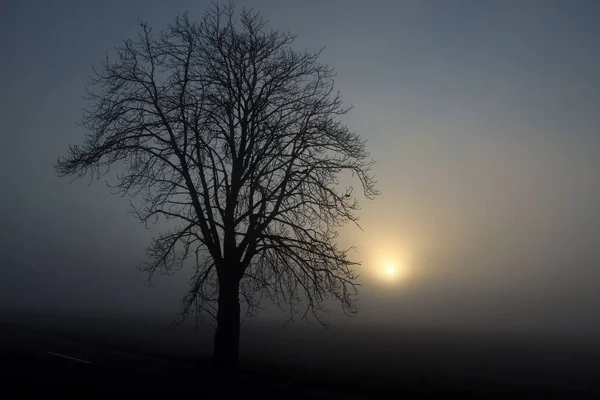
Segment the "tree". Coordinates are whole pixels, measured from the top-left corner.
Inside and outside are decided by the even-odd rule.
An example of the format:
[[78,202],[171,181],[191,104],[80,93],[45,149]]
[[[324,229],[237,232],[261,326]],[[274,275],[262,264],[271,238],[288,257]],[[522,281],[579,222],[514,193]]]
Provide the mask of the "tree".
[[339,174],[352,173],[367,198],[373,198],[377,193],[365,142],[338,119],[350,110],[342,105],[340,94],[334,91],[334,70],[318,62],[319,54],[291,50],[295,35],[265,28],[265,21],[254,11],[235,12],[233,4],[221,5],[214,3],[199,22],[191,22],[185,13],[157,35],[142,21],[139,38],[126,40],[117,48],[114,61],[108,57],[94,70],[86,91],[91,107],[85,110],[80,125],[86,129],[84,143],[70,146],[66,157],[60,158],[54,166],[59,176],[100,176],[107,173],[111,165],[121,165],[123,170],[110,184],[119,194],[133,196],[132,211],[144,222],[168,220],[173,228],[157,237],[148,249],[149,260],[140,266],[150,274],[175,272],[193,260],[194,273],[183,301],[182,315],[209,316],[217,320],[213,359],[218,366],[231,367],[238,363],[241,301],[248,314],[253,314],[263,298],[269,298],[291,317],[298,313],[319,319],[326,299],[336,299],[347,314],[356,313],[357,276],[354,270],[358,264],[348,257],[349,250],[336,247],[337,228],[348,222],[357,223],[358,202],[351,187],[340,189]]

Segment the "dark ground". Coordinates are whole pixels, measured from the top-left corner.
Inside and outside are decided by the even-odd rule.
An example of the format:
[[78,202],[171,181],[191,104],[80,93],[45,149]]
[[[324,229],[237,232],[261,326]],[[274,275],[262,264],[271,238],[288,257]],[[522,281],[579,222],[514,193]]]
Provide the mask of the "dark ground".
[[365,360],[361,373],[341,365],[334,369],[330,360],[323,360],[323,368],[307,368],[257,359],[244,359],[242,375],[236,379],[228,378],[226,384],[210,367],[204,356],[184,356],[177,354],[152,355],[137,346],[117,345],[133,340],[126,337],[120,342],[112,338],[75,333],[73,325],[49,324],[49,319],[34,321],[22,316],[18,320],[6,317],[0,324],[0,383],[7,393],[24,395],[35,394],[74,394],[81,398],[99,394],[124,394],[131,397],[188,394],[208,397],[223,390],[257,395],[261,398],[421,398],[433,395],[457,395],[478,398],[507,398],[541,396],[556,398],[590,398],[600,395],[600,357],[598,353],[586,350],[586,346],[572,346],[560,350],[540,351],[539,343],[519,344],[506,343],[499,347],[473,342],[466,346],[450,346],[454,351],[431,348],[429,352],[420,356],[424,347],[413,346],[414,353],[404,352],[420,362],[403,363],[401,359],[393,366],[381,354],[381,370],[372,368],[373,360]]
[[2,374],[0,382],[4,390],[14,394],[23,395],[41,394],[47,395],[76,395],[81,398],[101,394],[123,394],[135,397],[142,395],[152,397],[192,394],[202,397],[224,392],[237,392],[241,387],[248,393],[260,394],[262,399],[279,397],[294,398],[315,397],[308,390],[275,382],[267,382],[261,377],[256,379],[246,372],[237,378],[225,380],[212,370],[206,361],[174,358],[141,354],[111,347],[85,340],[56,334],[43,329],[34,329],[18,324],[2,323],[0,327],[0,362]]

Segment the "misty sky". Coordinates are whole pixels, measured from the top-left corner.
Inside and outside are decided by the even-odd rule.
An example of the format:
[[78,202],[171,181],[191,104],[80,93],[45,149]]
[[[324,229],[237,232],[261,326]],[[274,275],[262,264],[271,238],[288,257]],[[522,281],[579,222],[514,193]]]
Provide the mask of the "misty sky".
[[[273,27],[299,34],[295,49],[317,50],[325,45],[322,61],[337,68],[337,88],[354,110],[343,120],[368,140],[382,196],[371,202],[364,201],[361,216],[363,230],[344,229],[341,244],[358,246],[362,266],[361,314],[355,321],[395,324],[430,323],[518,329],[600,331],[600,117],[600,3],[594,1],[510,0],[302,1],[250,0],[237,3],[257,8]],[[189,10],[190,18],[201,18],[208,1],[25,1],[4,2],[0,10],[2,143],[0,163],[3,188],[0,211],[0,304],[14,306],[134,312],[177,311],[187,275],[157,279],[155,288],[147,288],[144,275],[136,270],[152,233],[128,213],[128,200],[112,195],[102,181],[71,181],[57,177],[52,165],[71,143],[79,143],[85,132],[74,123],[80,118],[86,81],[92,67],[121,40],[136,35],[138,16],[159,31],[177,15]],[[394,263],[398,280],[381,279],[381,268]]]

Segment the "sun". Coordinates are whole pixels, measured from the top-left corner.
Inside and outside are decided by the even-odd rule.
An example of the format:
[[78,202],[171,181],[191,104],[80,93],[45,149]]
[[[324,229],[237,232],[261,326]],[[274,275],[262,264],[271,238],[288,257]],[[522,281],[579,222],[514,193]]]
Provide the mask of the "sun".
[[369,265],[368,272],[372,282],[386,287],[403,285],[413,278],[413,257],[408,245],[397,240],[389,239],[385,241],[378,241],[369,249],[369,253],[364,261]]
[[404,264],[398,259],[394,259],[390,259],[380,260],[379,264],[377,268],[380,279],[385,282],[391,283],[400,281],[404,279],[406,274],[406,268]]

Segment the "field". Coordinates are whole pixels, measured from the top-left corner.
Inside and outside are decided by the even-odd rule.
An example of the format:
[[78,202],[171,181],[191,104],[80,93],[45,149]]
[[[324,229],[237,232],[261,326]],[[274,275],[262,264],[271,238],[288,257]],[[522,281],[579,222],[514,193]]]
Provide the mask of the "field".
[[[597,391],[595,383],[600,381],[600,349],[592,338],[556,337],[508,334],[500,332],[475,332],[410,328],[400,329],[335,327],[326,330],[313,325],[293,324],[284,328],[280,324],[250,321],[243,324],[241,360],[244,378],[261,384],[309,387],[321,392],[329,390],[364,397],[378,397],[440,393],[454,393],[480,395],[550,394],[563,395],[591,394]],[[79,316],[53,313],[13,312],[3,313],[3,321],[103,348],[161,357],[183,363],[206,361],[210,358],[212,331],[207,327],[196,329],[191,323],[173,327],[168,316],[137,316],[95,315]]]

